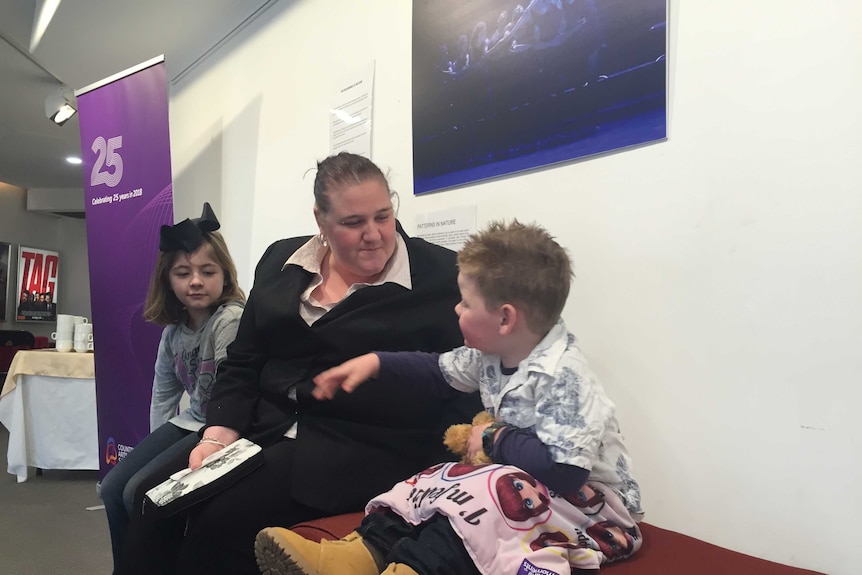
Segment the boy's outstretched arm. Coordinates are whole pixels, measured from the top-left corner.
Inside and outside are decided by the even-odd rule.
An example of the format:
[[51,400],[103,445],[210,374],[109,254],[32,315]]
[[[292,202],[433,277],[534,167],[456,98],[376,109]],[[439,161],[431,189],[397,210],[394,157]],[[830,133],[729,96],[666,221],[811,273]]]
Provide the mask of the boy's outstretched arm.
[[439,354],[415,351],[402,351],[400,352],[374,352],[357,357],[319,374],[313,379],[315,387],[311,395],[320,400],[333,398],[339,388],[347,392],[351,392],[368,379],[375,378],[385,382],[408,383],[418,389],[425,389],[438,396],[446,398],[455,396],[462,391],[453,389],[442,374],[438,364]]
[[333,398],[339,388],[349,393],[365,381],[378,375],[380,367],[380,362],[377,355],[372,352],[349,360],[337,366],[322,372],[312,379],[315,385],[312,395],[319,400]]

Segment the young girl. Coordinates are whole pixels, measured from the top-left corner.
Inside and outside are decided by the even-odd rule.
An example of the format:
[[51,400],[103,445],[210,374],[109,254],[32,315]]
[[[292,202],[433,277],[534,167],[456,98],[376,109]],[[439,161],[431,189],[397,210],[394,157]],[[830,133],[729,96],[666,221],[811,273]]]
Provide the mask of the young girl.
[[[207,405],[219,363],[225,358],[227,346],[234,340],[245,301],[244,294],[238,285],[236,269],[223,238],[217,231],[220,226],[209,204],[205,202],[202,217],[160,228],[160,252],[146,298],[144,315],[147,320],[165,326],[158,348],[150,411],[150,433],[105,476],[100,489],[108,520],[116,571],[120,559],[136,489],[142,479],[178,451],[189,450],[197,442],[214,441],[206,437],[199,440],[197,432],[204,424]],[[189,393],[190,406],[177,416],[177,411],[183,392]]]

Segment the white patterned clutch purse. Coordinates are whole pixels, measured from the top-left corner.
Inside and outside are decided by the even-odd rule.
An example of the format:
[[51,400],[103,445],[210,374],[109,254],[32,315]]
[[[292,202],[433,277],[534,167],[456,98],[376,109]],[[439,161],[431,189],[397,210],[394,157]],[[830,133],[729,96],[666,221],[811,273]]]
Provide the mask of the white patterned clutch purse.
[[155,510],[160,514],[169,515],[178,512],[219,492],[259,466],[263,464],[262,448],[249,440],[242,438],[204,459],[202,466],[193,471],[188,468],[173,474],[168,479],[147,491],[144,506],[144,513]]

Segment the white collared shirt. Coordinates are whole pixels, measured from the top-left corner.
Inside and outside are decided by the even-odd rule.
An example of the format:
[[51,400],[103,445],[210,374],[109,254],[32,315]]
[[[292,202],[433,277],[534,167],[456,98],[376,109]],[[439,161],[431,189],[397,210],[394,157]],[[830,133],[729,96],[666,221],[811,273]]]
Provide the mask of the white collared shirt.
[[355,292],[365,287],[381,285],[388,282],[395,283],[404,287],[408,290],[412,289],[412,281],[410,273],[410,263],[406,245],[401,235],[396,233],[396,248],[393,255],[387,263],[376,282],[370,283],[355,283],[350,286],[345,295],[339,302],[331,302],[323,305],[312,296],[313,292],[323,281],[321,273],[322,262],[328,251],[318,235],[313,236],[309,241],[294,252],[283,265],[282,269],[289,265],[296,265],[315,275],[300,297],[300,315],[310,326],[339,303]]

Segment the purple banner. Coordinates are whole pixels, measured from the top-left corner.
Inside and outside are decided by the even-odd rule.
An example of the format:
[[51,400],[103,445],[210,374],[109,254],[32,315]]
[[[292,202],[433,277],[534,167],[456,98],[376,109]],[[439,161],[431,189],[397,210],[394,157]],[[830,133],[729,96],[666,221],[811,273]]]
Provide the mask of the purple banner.
[[159,227],[173,222],[167,85],[164,59],[159,58],[78,92],[77,98],[81,134],[91,295],[92,322],[94,326],[95,365],[101,478],[149,432],[149,409],[155,360],[161,328],[143,320],[143,305],[158,252]]

